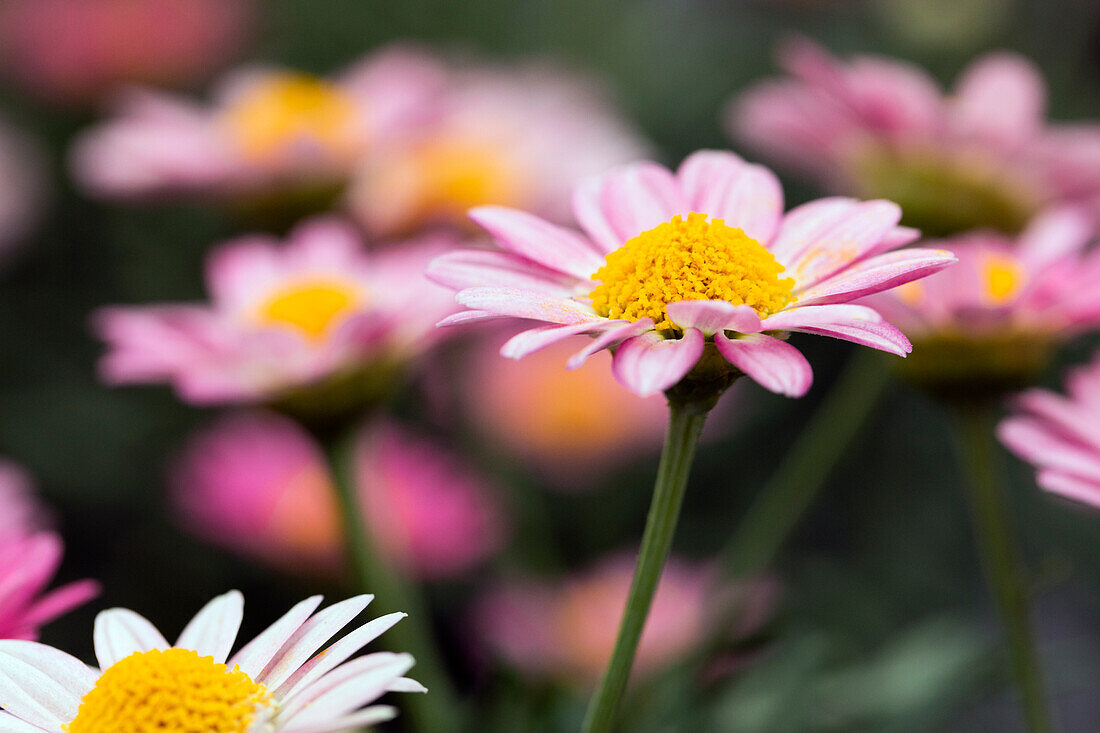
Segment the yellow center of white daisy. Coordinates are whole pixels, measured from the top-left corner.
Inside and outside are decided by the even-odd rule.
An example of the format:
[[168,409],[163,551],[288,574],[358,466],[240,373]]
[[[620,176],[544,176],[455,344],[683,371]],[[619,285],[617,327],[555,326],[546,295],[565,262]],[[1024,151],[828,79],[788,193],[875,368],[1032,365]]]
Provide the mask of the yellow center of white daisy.
[[321,79],[302,74],[282,74],[258,82],[231,105],[224,115],[228,128],[243,156],[256,161],[276,157],[295,144],[306,142],[335,155],[353,153],[357,145],[358,113],[355,103],[347,94]]
[[201,657],[193,650],[173,648],[135,653],[117,662],[102,673],[94,688],[83,697],[76,718],[63,728],[69,733],[145,733],[162,730],[177,733],[245,733],[259,709],[272,704],[271,692],[237,668],[231,670],[224,664],[214,663],[212,656]]
[[688,300],[724,300],[736,305],[749,305],[762,317],[775,313],[793,300],[793,279],[778,277],[784,268],[766,248],[737,228],[729,227],[721,219],[709,220],[705,214],[691,213],[685,219],[678,214],[669,221],[638,235],[607,256],[605,265],[591,276],[600,283],[590,294],[593,308],[604,317],[634,321],[648,317],[653,319],[658,331],[678,328],[667,318],[666,309],[669,303]]
[[984,261],[982,271],[985,296],[994,304],[1002,304],[1014,298],[1019,292],[1022,286],[1024,278],[1024,270],[1016,259],[1007,255],[990,255]]
[[313,340],[322,340],[333,327],[357,307],[361,300],[360,292],[347,284],[334,280],[318,280],[291,284],[273,293],[259,308],[258,319],[261,324],[288,327]]

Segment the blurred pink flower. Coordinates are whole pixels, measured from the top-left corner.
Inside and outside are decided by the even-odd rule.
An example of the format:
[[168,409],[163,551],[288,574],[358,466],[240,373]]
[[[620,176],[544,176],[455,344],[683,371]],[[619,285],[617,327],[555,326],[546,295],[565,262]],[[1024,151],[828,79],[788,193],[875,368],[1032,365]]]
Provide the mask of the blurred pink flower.
[[[668,413],[664,399],[656,396],[641,399],[616,382],[606,363],[597,369],[564,370],[560,367],[578,347],[567,340],[530,355],[522,364],[501,358],[489,345],[494,339],[484,338],[472,355],[462,382],[463,408],[492,445],[500,445],[532,464],[558,488],[571,489],[587,486],[605,469],[609,469],[644,452],[660,449]],[[599,353],[593,359],[610,361],[610,354]]]
[[745,374],[765,388],[791,397],[803,396],[812,384],[812,368],[800,352],[781,337],[794,330],[831,336],[904,357],[912,348],[904,335],[871,308],[850,302],[926,276],[951,264],[955,257],[943,250],[899,248],[920,236],[915,230],[897,226],[902,212],[894,202],[831,198],[810,202],[784,213],[782,186],[772,173],[729,152],[705,150],[690,155],[675,172],[649,161],[622,166],[578,184],[572,202],[584,235],[515,209],[491,205],[472,210],[469,216],[492,236],[500,250],[451,252],[432,262],[429,277],[459,292],[455,299],[469,309],[445,320],[441,326],[501,317],[542,323],[504,344],[502,355],[517,359],[577,334],[595,337],[567,363],[575,369],[594,353],[613,347],[612,372],[620,383],[641,397],[667,390],[685,378],[707,353],[709,366],[728,375]]
[[1015,414],[1000,423],[998,434],[1002,442],[1012,451],[1037,469],[1036,483],[1046,490],[1078,502],[1100,507],[1100,352],[1089,365],[1071,370],[1066,379],[1066,397],[1044,389],[1032,389],[1019,396],[1015,402]]
[[453,239],[440,234],[369,255],[354,230],[337,219],[317,218],[298,225],[283,244],[265,235],[244,236],[216,248],[208,258],[206,276],[211,303],[108,307],[95,313],[94,326],[109,348],[99,367],[103,379],[112,384],[170,382],[183,400],[196,404],[241,403],[294,398],[304,390],[341,387],[360,394],[392,388],[392,370],[437,342],[435,322],[455,309],[450,292],[425,280],[422,272],[430,258],[453,247]]
[[[343,564],[342,530],[324,457],[312,439],[292,420],[270,413],[244,413],[228,416],[192,438],[172,470],[173,495],[183,523],[194,533],[215,544],[274,565],[298,571],[336,572]],[[389,560],[421,580],[455,577],[478,565],[498,548],[504,539],[504,518],[485,482],[444,448],[388,422],[376,423],[363,433],[357,461],[360,497],[373,540]]]
[[40,219],[47,192],[46,167],[42,152],[36,144],[21,131],[0,120],[0,259],[29,236]]
[[973,340],[1031,335],[1055,341],[1100,325],[1100,250],[1084,251],[1095,233],[1091,217],[1076,207],[1060,207],[1037,216],[1017,238],[990,231],[972,232],[931,244],[950,249],[958,258],[958,264],[930,277],[869,298],[870,303],[918,343],[931,338],[953,336]]
[[606,94],[588,79],[551,65],[489,66],[442,58],[420,49],[424,65],[435,65],[443,86],[434,102],[432,119],[391,147],[377,148],[363,160],[348,196],[350,210],[369,230],[382,233],[410,230],[432,224],[466,225],[466,211],[473,206],[489,204],[508,205],[531,210],[554,221],[571,221],[567,198],[573,185],[583,178],[649,154],[650,146],[612,107]]
[[989,225],[1014,234],[1043,206],[1062,201],[1076,201],[1100,211],[1100,124],[1051,124],[1045,120],[1047,89],[1041,73],[1028,59],[1008,52],[988,53],[965,70],[949,95],[921,68],[894,59],[860,55],[845,63],[809,40],[799,39],[783,47],[779,60],[791,77],[761,82],[733,99],[727,114],[731,134],[777,162],[816,178],[827,187],[861,196],[885,197],[901,204],[907,223],[939,236]]
[[[629,590],[634,566],[632,556],[614,556],[558,584],[533,581],[508,583],[484,594],[475,605],[474,614],[477,633],[498,657],[530,676],[586,685],[595,684],[609,661]],[[717,631],[714,616],[731,600],[730,593],[744,593],[746,605],[736,627],[727,633],[739,636],[751,634],[767,621],[775,604],[776,590],[770,582],[750,583],[739,589],[735,587],[720,588],[710,569],[672,558],[663,573],[644,629],[633,670],[636,680],[679,660]]]
[[70,159],[75,177],[90,194],[106,198],[141,198],[186,196],[234,200],[268,195],[286,190],[306,192],[340,186],[362,155],[373,149],[389,149],[395,139],[429,113],[428,102],[440,92],[437,70],[406,49],[392,48],[372,55],[330,80],[284,69],[248,67],[228,75],[218,86],[209,105],[155,90],[135,89],[119,97],[113,118],[87,132],[75,145]]
[[77,581],[48,592],[45,588],[57,573],[63,554],[63,545],[59,535],[43,529],[48,523],[48,513],[34,494],[29,476],[21,467],[9,461],[0,460],[0,638],[36,640],[40,627],[90,600],[99,593],[98,583],[90,580]]
[[0,63],[9,79],[30,93],[54,103],[83,104],[94,102],[124,83],[185,84],[202,78],[238,53],[252,24],[256,4],[252,0],[6,0],[0,4]]

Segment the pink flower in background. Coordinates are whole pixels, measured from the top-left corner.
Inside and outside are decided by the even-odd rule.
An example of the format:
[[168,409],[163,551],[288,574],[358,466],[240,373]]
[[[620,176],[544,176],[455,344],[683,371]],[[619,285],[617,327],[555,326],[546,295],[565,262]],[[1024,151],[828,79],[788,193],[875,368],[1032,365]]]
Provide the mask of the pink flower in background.
[[[566,340],[530,355],[522,364],[500,358],[487,337],[479,343],[465,371],[460,392],[464,396],[463,407],[481,433],[485,435],[491,445],[499,445],[537,467],[539,473],[559,488],[572,489],[588,486],[600,472],[660,448],[667,419],[665,401],[657,396],[641,399],[617,383],[607,368],[565,371],[560,367],[578,347]],[[601,353],[592,359],[610,361],[610,355]]]
[[800,397],[812,383],[812,369],[800,352],[781,338],[793,330],[828,335],[903,356],[911,350],[907,338],[872,309],[850,301],[930,275],[955,261],[945,250],[895,249],[918,238],[917,231],[897,226],[902,211],[892,202],[829,198],[802,205],[784,215],[782,186],[771,172],[727,152],[700,151],[687,158],[675,173],[653,163],[635,163],[585,181],[575,189],[572,207],[587,237],[527,213],[503,207],[479,207],[469,215],[493,236],[501,251],[459,251],[434,260],[428,276],[458,291],[457,301],[469,309],[443,321],[450,324],[493,318],[528,319],[546,324],[518,334],[500,352],[516,359],[580,333],[596,337],[567,363],[574,369],[599,350],[615,348],[612,370],[619,382],[642,397],[669,389],[691,372],[706,352],[718,355],[710,365],[747,375],[769,390]]
[[0,65],[9,79],[23,89],[50,102],[66,104],[90,104],[124,83],[185,84],[201,79],[238,53],[252,24],[256,4],[250,0],[6,0],[0,4]]
[[[231,415],[193,437],[172,472],[173,497],[184,524],[196,534],[213,543],[281,567],[304,571],[336,573],[343,561],[342,532],[323,455],[310,437],[292,420],[267,412]],[[389,422],[379,422],[364,432],[357,460],[361,500],[372,539],[389,560],[422,580],[456,577],[479,564],[499,548],[504,538],[504,516],[487,484],[447,449]]]
[[958,258],[958,264],[930,277],[869,298],[869,302],[916,341],[952,334],[971,339],[1032,333],[1058,339],[1100,326],[1100,252],[1084,250],[1095,234],[1091,218],[1077,207],[1060,207],[1037,216],[1019,236],[1013,237],[990,231],[973,232],[932,243],[952,251]]
[[1100,205],[1100,124],[1050,124],[1045,118],[1047,88],[1040,72],[1028,59],[1004,51],[981,57],[962,73],[949,95],[924,71],[908,63],[884,57],[860,56],[843,62],[807,39],[786,44],[779,58],[789,78],[761,82],[735,98],[728,109],[728,127],[734,136],[777,162],[818,179],[824,186],[860,196],[883,197],[901,203],[907,222],[937,236],[985,226],[1015,233],[1046,204],[1067,200],[1082,202],[1096,211]]
[[[513,581],[485,594],[473,609],[478,634],[497,656],[528,675],[583,685],[595,684],[609,661],[629,590],[634,565],[632,556],[615,556],[561,582]],[[663,573],[644,629],[633,671],[636,680],[679,660],[715,632],[715,615],[732,594],[742,593],[747,604],[737,627],[726,633],[740,637],[751,633],[767,622],[777,595],[770,583],[752,583],[740,588],[718,586],[710,569],[672,558]]]
[[1044,389],[1032,389],[1019,396],[1015,402],[1015,413],[1000,424],[998,434],[1002,442],[1012,451],[1037,469],[1036,482],[1044,489],[1074,501],[1100,507],[1100,353],[1089,365],[1071,370],[1066,379],[1066,397]]
[[385,233],[410,230],[433,224],[466,225],[466,211],[473,206],[492,204],[515,206],[563,223],[572,220],[567,204],[569,191],[580,179],[648,154],[650,146],[611,106],[606,94],[587,79],[551,65],[490,66],[443,59],[421,49],[424,64],[435,64],[443,81],[430,121],[390,147],[378,148],[364,158],[348,196],[350,211],[371,231]]
[[392,387],[392,379],[374,385],[364,370],[379,378],[436,343],[434,323],[454,309],[451,293],[425,280],[422,272],[430,258],[453,247],[454,240],[441,234],[369,255],[354,231],[336,219],[312,219],[292,230],[285,245],[265,235],[245,236],[217,247],[209,256],[206,277],[211,303],[107,307],[95,313],[94,326],[109,348],[100,365],[101,377],[111,384],[169,382],[184,400],[196,404],[241,403],[286,398],[298,388],[313,388],[339,381],[354,390]]
[[82,605],[99,593],[99,584],[90,580],[77,581],[47,592],[46,588],[59,569],[63,554],[63,542],[57,534],[43,529],[48,523],[47,512],[34,494],[29,477],[22,468],[6,460],[0,460],[0,639],[37,639],[40,627]]
[[19,130],[0,120],[0,259],[31,234],[41,218],[47,191],[46,170],[44,157],[38,146]]
[[260,196],[285,190],[304,191],[339,186],[364,154],[373,149],[385,149],[431,111],[426,105],[439,91],[438,71],[415,54],[396,48],[377,53],[329,80],[290,70],[252,67],[232,72],[218,86],[209,105],[166,93],[141,88],[120,96],[113,118],[87,132],[75,145],[71,160],[75,177],[90,194],[106,198],[138,198],[188,196],[214,198]]

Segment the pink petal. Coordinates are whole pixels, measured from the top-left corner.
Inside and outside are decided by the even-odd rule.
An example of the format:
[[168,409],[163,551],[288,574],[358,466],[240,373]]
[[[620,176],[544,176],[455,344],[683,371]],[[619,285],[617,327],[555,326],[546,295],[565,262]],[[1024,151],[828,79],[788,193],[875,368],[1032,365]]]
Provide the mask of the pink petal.
[[749,236],[763,243],[769,242],[780,222],[783,209],[783,194],[781,184],[772,172],[762,166],[748,164],[732,152],[706,150],[693,153],[681,165],[677,173],[689,210],[706,214],[712,219],[722,219],[728,226],[741,228]]
[[901,216],[901,209],[896,203],[882,200],[857,203],[850,211],[818,236],[806,239],[789,262],[787,275],[795,277],[796,287],[802,288],[810,287],[867,257],[884,251],[888,237],[895,228]]
[[588,345],[572,356],[567,363],[567,369],[576,369],[583,365],[589,357],[603,350],[614,346],[627,339],[653,329],[655,323],[649,318],[643,318],[633,323],[620,320],[606,322],[610,327]]
[[1082,251],[1096,230],[1094,219],[1086,209],[1074,206],[1063,206],[1045,211],[1034,218],[1020,235],[1017,246],[1021,258],[1031,271],[1042,270],[1064,258]]
[[483,206],[472,209],[468,214],[471,219],[491,234],[501,246],[548,268],[586,280],[604,264],[604,260],[590,244],[577,234],[522,211],[496,206]]
[[1041,129],[1046,106],[1046,86],[1041,72],[1032,62],[1017,54],[1001,52],[986,55],[970,66],[957,82],[951,113],[952,124],[958,133],[1010,145],[1025,143]]
[[882,319],[876,311],[865,306],[849,304],[833,304],[791,308],[763,320],[762,325],[765,330],[797,331],[834,337],[903,356],[911,352],[912,347],[908,339],[896,328]]
[[715,343],[719,351],[728,361],[766,389],[790,397],[801,397],[807,392],[813,381],[812,369],[803,355],[794,347],[782,340],[765,334],[749,334],[736,339],[730,339],[722,332],[715,335]]
[[486,320],[507,317],[506,314],[495,313],[479,310],[465,310],[453,314],[444,318],[437,323],[437,327],[445,327]]
[[570,299],[537,292],[508,288],[470,288],[457,294],[455,300],[473,310],[484,311],[501,315],[564,324],[578,323],[583,321],[596,322],[604,320],[588,307]]
[[676,214],[687,214],[687,204],[672,173],[656,163],[642,162],[616,168],[597,178],[584,182],[575,189],[573,203],[575,216],[582,227],[605,252],[613,251],[630,239],[669,220]]
[[36,626],[47,623],[94,598],[100,594],[101,587],[98,582],[91,580],[82,580],[55,589],[44,595],[28,609],[23,619],[25,623]]
[[802,204],[788,211],[781,222],[779,229],[769,249],[779,262],[789,266],[796,256],[806,249],[807,243],[815,241],[823,236],[845,218],[851,215],[858,203],[856,199],[844,197],[829,197]]
[[525,257],[514,253],[480,250],[467,250],[448,253],[435,258],[429,264],[425,274],[429,279],[445,287],[455,290],[462,290],[474,287],[508,287],[567,296],[572,292],[575,279],[534,263]]
[[1053,471],[1044,470],[1038,473],[1036,479],[1038,484],[1045,490],[1072,500],[1100,508],[1100,483]]
[[278,620],[231,657],[227,664],[230,668],[237,666],[254,680],[280,650],[289,638],[304,624],[321,602],[322,596],[312,596],[298,603]]
[[955,256],[945,250],[917,249],[906,249],[873,257],[843,271],[813,288],[798,295],[798,306],[844,303],[916,280],[939,271],[957,261]]
[[521,332],[507,341],[502,347],[500,352],[502,356],[514,359],[519,359],[541,349],[568,338],[584,333],[589,332],[602,325],[588,322],[582,322],[563,326],[553,325],[543,326]]
[[623,341],[614,355],[612,369],[615,376],[619,382],[640,396],[648,396],[668,389],[678,383],[695,365],[703,353],[706,339],[698,329],[687,329],[681,339],[666,339],[652,330]]
[[1022,458],[1044,468],[1054,469],[1061,473],[1070,474],[1096,482],[1100,482],[1100,457],[1089,447],[1054,431],[1039,421],[1031,418],[1018,416],[1006,419],[997,427],[997,436],[1006,447]]
[[756,312],[748,305],[733,305],[727,301],[717,300],[674,301],[667,306],[666,311],[669,319],[681,328],[696,328],[705,335],[710,336],[722,330],[732,330],[744,333],[753,333],[760,330],[760,319]]

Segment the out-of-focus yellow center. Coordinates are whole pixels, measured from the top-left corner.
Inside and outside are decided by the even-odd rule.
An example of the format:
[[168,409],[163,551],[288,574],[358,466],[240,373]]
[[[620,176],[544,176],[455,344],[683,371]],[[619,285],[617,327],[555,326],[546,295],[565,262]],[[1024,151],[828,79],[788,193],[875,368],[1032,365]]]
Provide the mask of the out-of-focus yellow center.
[[1024,272],[1019,262],[1010,256],[1004,255],[991,255],[985,259],[982,271],[983,275],[985,296],[992,302],[996,304],[1002,304],[1014,298],[1019,292],[1023,284]]
[[610,318],[634,321],[647,317],[654,319],[657,330],[677,329],[667,317],[666,308],[669,303],[686,300],[724,300],[736,305],[750,305],[761,317],[773,314],[791,302],[794,282],[789,278],[780,279],[779,275],[784,269],[770,252],[740,229],[726,226],[723,220],[709,220],[705,214],[691,213],[685,219],[676,214],[672,220],[640,234],[607,256],[605,265],[591,276],[601,283],[589,294],[596,312]]
[[481,204],[514,205],[520,203],[522,184],[521,178],[514,166],[507,158],[505,152],[483,144],[460,140],[440,140],[425,145],[418,151],[417,162],[424,181],[424,206],[429,209],[442,209],[464,216],[468,209]]
[[93,689],[83,697],[76,718],[63,728],[69,733],[149,733],[153,731],[171,731],[175,733],[244,733],[260,708],[272,704],[270,692],[238,669],[229,670],[226,665],[215,663],[212,657],[201,657],[193,650],[172,648],[135,653],[119,661],[103,672]]
[[357,146],[359,133],[358,113],[355,103],[348,95],[323,80],[303,74],[284,74],[261,81],[235,101],[225,113],[225,119],[232,136],[241,152],[247,159],[260,160],[278,157],[294,145],[307,144],[333,155],[353,154]]
[[321,340],[336,323],[351,312],[360,302],[360,292],[346,284],[336,281],[314,281],[294,284],[276,292],[260,306],[258,317],[261,324],[289,327],[314,340]]

